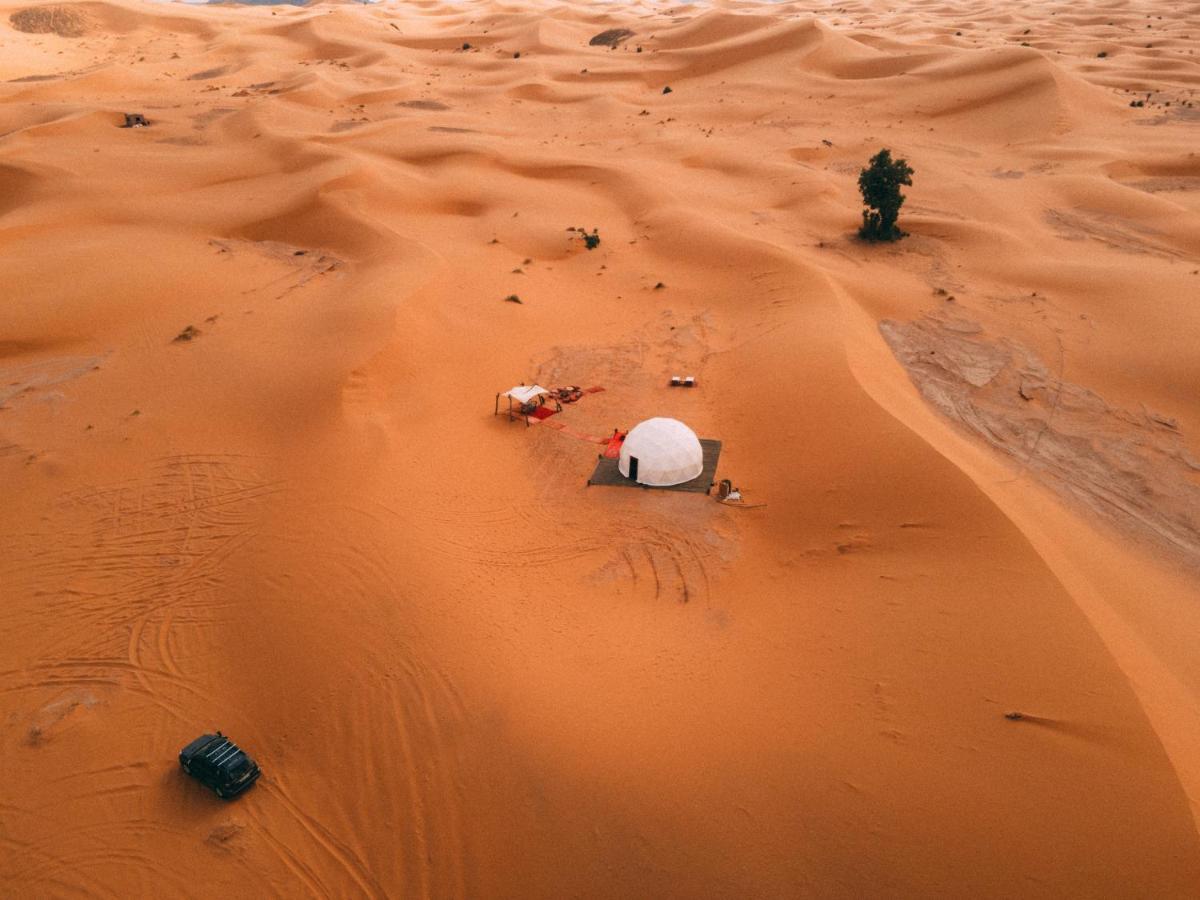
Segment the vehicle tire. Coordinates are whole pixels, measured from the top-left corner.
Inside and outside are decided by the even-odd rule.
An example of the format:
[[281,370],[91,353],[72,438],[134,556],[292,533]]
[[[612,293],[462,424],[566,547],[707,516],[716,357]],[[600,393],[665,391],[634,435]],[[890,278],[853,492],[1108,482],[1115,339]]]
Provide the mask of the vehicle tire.
[[224,789],[220,787],[215,787],[214,791],[217,796],[222,799],[227,799],[229,795],[227,793]]

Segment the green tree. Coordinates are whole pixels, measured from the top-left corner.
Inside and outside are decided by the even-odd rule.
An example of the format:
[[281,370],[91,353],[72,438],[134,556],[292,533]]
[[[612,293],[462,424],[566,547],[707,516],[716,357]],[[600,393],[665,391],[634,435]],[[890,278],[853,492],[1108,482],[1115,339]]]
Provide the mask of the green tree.
[[893,160],[889,149],[884,148],[871,159],[868,167],[861,170],[858,182],[865,206],[862,226],[859,231],[859,237],[869,241],[896,241],[906,234],[897,225],[899,211],[905,200],[900,186],[911,186],[913,170],[904,159]]

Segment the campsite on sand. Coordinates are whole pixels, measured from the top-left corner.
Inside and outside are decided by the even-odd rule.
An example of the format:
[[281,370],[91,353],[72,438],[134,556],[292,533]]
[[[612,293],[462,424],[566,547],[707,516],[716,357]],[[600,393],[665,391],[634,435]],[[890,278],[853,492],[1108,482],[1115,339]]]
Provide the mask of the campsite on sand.
[[[19,897],[1195,897],[1200,889],[1200,173],[1200,6],[1168,0],[889,0],[679,4],[468,0],[259,6],[5,0],[0,21],[0,895]],[[884,150],[912,170],[895,231],[884,214],[864,241],[860,173]]]

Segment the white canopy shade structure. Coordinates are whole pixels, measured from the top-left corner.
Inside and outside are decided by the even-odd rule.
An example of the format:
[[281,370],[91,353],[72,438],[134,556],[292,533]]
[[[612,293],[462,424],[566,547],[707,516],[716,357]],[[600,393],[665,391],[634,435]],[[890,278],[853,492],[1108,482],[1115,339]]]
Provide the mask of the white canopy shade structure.
[[690,481],[700,476],[704,468],[703,449],[695,433],[684,423],[671,418],[657,417],[643,421],[630,430],[620,449],[618,468],[621,474],[640,484],[663,487],[675,485]]
[[[501,397],[507,398],[507,414],[510,421],[522,419],[529,425],[531,415],[539,420],[545,418],[545,414],[551,415],[562,410],[561,403],[554,392],[539,385],[519,385],[496,395],[494,412],[497,416],[500,412],[499,402]],[[546,404],[546,398],[552,398],[554,406],[552,411]]]
[[536,384],[527,386],[523,385],[512,388],[500,395],[512,398],[519,403],[524,403],[529,402],[542,395],[549,395],[551,391]]

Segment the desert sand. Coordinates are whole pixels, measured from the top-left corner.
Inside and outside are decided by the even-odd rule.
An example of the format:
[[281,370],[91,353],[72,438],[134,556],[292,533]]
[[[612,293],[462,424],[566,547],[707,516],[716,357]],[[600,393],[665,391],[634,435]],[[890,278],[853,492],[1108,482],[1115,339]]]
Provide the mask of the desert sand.
[[[490,2],[250,7],[110,2],[7,4],[0,16],[0,895],[15,897],[1200,897],[1200,77],[1200,4],[1170,0],[872,0],[698,5]],[[596,444],[492,415],[496,392],[529,382],[604,386],[558,417],[578,433],[603,435],[666,414],[725,444],[719,467],[757,507],[733,509],[702,495],[588,486]],[[858,170],[883,146],[916,169],[896,245],[859,242]],[[174,757],[193,736],[218,727],[235,738],[265,770],[252,791],[228,804],[180,773]],[[609,46],[589,42],[609,28],[633,32]],[[598,229],[602,244],[589,252],[574,228]],[[671,374],[696,375],[697,389],[668,389]],[[121,129],[125,113],[144,113],[150,127]]]

